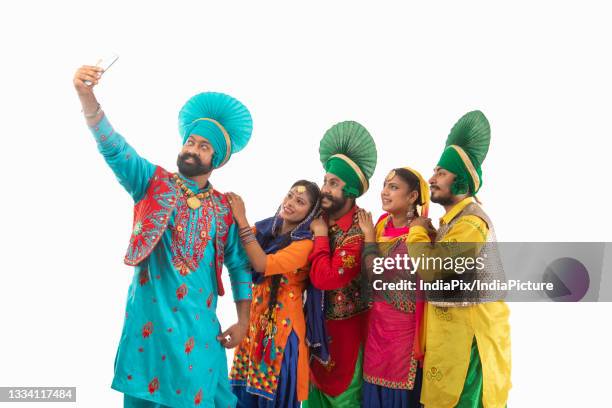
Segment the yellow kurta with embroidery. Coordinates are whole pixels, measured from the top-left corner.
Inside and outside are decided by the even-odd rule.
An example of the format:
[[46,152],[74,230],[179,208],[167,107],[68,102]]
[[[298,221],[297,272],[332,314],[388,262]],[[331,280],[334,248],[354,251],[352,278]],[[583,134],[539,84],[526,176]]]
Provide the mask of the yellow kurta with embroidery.
[[[459,307],[439,307],[427,303],[425,314],[424,346],[425,352],[421,401],[427,408],[450,408],[456,405],[461,395],[470,361],[470,354],[472,342],[475,336],[482,366],[483,384],[483,394],[482,401],[485,408],[505,408],[510,387],[511,361],[509,310],[505,302],[497,301]],[[441,238],[439,242],[454,242],[485,243],[488,232],[488,227],[485,221],[475,215],[465,215],[460,217],[446,234]],[[440,219],[440,225],[449,224],[473,200],[467,197],[456,205]],[[410,228],[408,244],[432,242],[425,228],[419,226]],[[445,256],[439,247],[431,247],[426,256]]]

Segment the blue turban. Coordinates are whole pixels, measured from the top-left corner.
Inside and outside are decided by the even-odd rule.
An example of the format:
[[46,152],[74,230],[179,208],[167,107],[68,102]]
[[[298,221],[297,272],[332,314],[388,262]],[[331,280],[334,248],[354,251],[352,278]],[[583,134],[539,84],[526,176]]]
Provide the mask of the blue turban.
[[179,113],[179,130],[184,144],[189,136],[194,134],[205,138],[210,142],[214,150],[212,161],[212,167],[217,168],[225,164],[233,154],[243,149],[249,141],[252,133],[252,118],[247,108],[239,101],[229,95],[213,92],[204,92],[194,96],[187,101]]

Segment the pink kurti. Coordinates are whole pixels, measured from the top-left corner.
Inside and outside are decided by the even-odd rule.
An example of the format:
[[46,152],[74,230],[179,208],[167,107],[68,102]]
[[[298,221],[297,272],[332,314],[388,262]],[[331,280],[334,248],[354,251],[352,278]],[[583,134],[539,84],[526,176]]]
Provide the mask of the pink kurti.
[[[382,292],[374,291],[372,307],[369,314],[368,331],[364,356],[363,376],[365,381],[388,388],[412,390],[414,386],[418,363],[421,356],[419,350],[419,329],[423,308],[422,302],[416,300],[416,293],[405,291],[390,291]],[[395,228],[392,223],[385,215],[378,222],[376,226],[377,242],[389,242],[394,243],[388,253],[380,254],[384,256],[393,256],[407,253],[407,248],[404,243],[409,231],[409,227]],[[381,279],[385,282],[397,281],[401,279],[412,279],[416,281],[416,275],[409,275],[402,271],[387,270],[382,275],[378,275],[375,279]]]

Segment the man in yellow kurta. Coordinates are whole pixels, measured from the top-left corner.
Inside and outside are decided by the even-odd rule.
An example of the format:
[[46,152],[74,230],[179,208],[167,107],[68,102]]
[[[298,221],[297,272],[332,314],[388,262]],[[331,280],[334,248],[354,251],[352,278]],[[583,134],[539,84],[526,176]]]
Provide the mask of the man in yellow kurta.
[[[511,382],[510,378],[511,366],[509,310],[499,293],[483,291],[468,293],[454,291],[452,297],[429,296],[425,314],[424,339],[425,354],[421,403],[427,408],[475,407],[496,408],[505,408]],[[473,198],[482,184],[481,165],[489,148],[490,128],[487,119],[480,111],[473,111],[463,116],[452,129],[446,143],[446,147],[430,181],[431,201],[442,205],[447,212],[440,220],[440,228],[436,231],[428,218],[418,218],[412,222],[408,239],[412,256],[440,257],[445,259],[468,253],[489,259],[484,270],[472,275],[473,279],[487,280],[500,271],[498,259],[491,243],[495,237],[490,219]],[[438,271],[421,266],[417,269],[426,282],[441,276]],[[454,279],[464,279],[467,274],[459,275],[459,271],[453,271]]]

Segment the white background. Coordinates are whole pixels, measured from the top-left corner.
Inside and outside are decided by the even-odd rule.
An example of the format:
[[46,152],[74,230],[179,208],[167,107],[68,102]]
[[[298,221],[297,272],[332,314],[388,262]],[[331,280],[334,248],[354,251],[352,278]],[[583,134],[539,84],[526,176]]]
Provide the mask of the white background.
[[[79,407],[116,407],[122,405],[122,395],[110,389],[115,352],[123,321],[125,298],[132,271],[121,263],[131,228],[131,201],[105,165],[85,125],[71,81],[76,68],[115,51],[121,58],[105,75],[96,93],[113,124],[144,157],[173,170],[180,143],[177,128],[177,112],[189,96],[204,90],[222,91],[237,97],[249,107],[255,121],[252,142],[212,176],[213,185],[223,191],[232,190],[244,196],[251,222],[271,215],[291,183],[301,177],[320,182],[324,174],[318,160],[318,142],[326,129],[339,120],[357,120],[368,128],[378,144],[379,162],[370,190],[358,204],[380,215],[379,193],[383,178],[392,167],[410,165],[429,177],[454,122],[466,111],[480,108],[489,118],[492,130],[491,149],[483,167],[484,185],[479,195],[496,226],[499,241],[604,241],[610,238],[610,112],[612,91],[610,45],[612,30],[607,2],[514,1],[510,2],[474,1],[383,2],[331,1],[298,5],[288,2],[122,2],[108,1],[21,1],[0,5],[2,56],[0,82],[0,164],[2,172],[2,228],[0,302],[0,386],[77,386]],[[512,304],[513,382],[509,407],[609,407],[610,329],[611,304]],[[236,318],[229,295],[218,308],[224,327]],[[434,220],[441,215],[440,207],[433,209]]]

